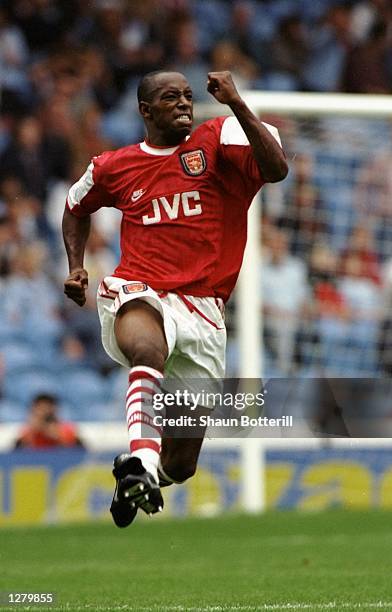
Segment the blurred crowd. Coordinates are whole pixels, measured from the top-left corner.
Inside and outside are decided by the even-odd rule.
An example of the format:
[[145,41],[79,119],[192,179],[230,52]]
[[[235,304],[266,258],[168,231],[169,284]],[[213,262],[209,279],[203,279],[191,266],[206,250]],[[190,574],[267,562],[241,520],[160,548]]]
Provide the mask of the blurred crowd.
[[[166,68],[184,72],[192,85],[196,102],[207,100],[206,75],[209,70],[231,70],[239,89],[392,93],[392,6],[389,0],[240,0],[229,2],[222,0],[66,0],[0,0],[0,374],[1,390],[0,421],[15,417],[41,391],[54,394],[79,418],[112,418],[104,403],[123,394],[121,375],[102,350],[94,294],[100,278],[113,270],[118,254],[119,215],[107,208],[95,217],[85,259],[90,278],[88,302],[83,310],[63,299],[62,284],[67,271],[60,231],[62,213],[68,188],[83,172],[94,154],[142,139],[143,129],[137,111],[135,90],[140,76],[150,70]],[[392,367],[388,336],[392,334],[392,324],[385,312],[392,294],[392,255],[387,246],[391,237],[388,207],[392,193],[390,174],[391,150],[382,146],[376,157],[370,157],[366,129],[360,150],[354,125],[352,139],[340,144],[341,131],[333,125],[308,124],[309,139],[300,123],[286,121],[279,125],[292,169],[284,187],[268,190],[268,202],[278,202],[264,213],[265,268],[262,276],[265,296],[265,345],[268,366],[279,375],[319,368],[341,370],[343,361],[348,374],[390,372]],[[338,186],[333,174],[319,172],[337,165],[336,154],[328,150],[330,140],[339,144],[339,167],[346,170]],[[375,142],[383,141],[390,127],[383,122],[376,127]],[[347,351],[357,356],[346,365]],[[284,291],[292,286],[290,305]],[[84,375],[79,386],[76,377]]]
[[[263,267],[261,277],[261,286],[264,308],[264,356],[266,372],[272,376],[300,375],[304,376],[365,377],[390,376],[392,372],[392,210],[386,204],[392,201],[391,171],[375,172],[378,165],[385,169],[386,158],[392,161],[392,148],[389,138],[377,153],[366,151],[368,145],[358,148],[358,138],[350,143],[349,132],[345,131],[348,146],[343,152],[337,147],[326,156],[325,145],[322,139],[312,145],[313,155],[301,153],[292,162],[290,180],[281,194],[282,202],[265,205],[262,226]],[[369,141],[372,128],[391,129],[387,121],[360,122],[364,142],[378,142],[374,135]],[[277,186],[267,187],[273,191]],[[318,130],[323,127],[320,120]]]

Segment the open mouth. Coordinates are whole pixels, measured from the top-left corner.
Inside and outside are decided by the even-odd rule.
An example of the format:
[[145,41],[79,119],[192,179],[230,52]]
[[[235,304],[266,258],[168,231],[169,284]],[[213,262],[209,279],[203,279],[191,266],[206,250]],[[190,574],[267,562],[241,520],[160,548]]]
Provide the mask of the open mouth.
[[177,117],[176,116],[176,121],[184,125],[190,125],[192,122],[192,118],[187,114],[182,114]]

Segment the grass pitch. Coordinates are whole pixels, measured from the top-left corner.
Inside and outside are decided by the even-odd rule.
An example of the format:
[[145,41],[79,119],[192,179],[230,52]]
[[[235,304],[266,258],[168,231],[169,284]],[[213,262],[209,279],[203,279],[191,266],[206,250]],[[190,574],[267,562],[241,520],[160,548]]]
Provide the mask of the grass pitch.
[[334,610],[338,612],[353,610],[392,610],[392,513],[377,511],[361,512],[331,511],[317,514],[302,514],[291,512],[276,512],[258,516],[226,516],[221,518],[172,520],[157,519],[137,520],[129,529],[119,530],[107,523],[53,527],[7,529],[0,532],[0,591],[56,593],[56,603],[52,606],[0,606],[0,610],[66,610],[71,611],[142,610],[207,610],[216,612],[234,610]]

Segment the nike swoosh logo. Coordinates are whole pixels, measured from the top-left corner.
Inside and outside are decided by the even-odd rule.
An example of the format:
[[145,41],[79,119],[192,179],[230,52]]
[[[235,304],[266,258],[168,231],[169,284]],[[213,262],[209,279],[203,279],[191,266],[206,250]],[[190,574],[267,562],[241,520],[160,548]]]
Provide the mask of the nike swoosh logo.
[[131,197],[131,201],[134,202],[135,202],[141,198],[144,194],[146,190],[144,189],[139,189],[141,190],[134,191]]

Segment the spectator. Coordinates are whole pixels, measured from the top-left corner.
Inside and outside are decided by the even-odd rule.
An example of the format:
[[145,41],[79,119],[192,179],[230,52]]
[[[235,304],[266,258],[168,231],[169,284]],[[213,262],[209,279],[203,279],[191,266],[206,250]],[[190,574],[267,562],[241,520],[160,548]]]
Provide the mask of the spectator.
[[94,156],[99,154],[103,151],[113,148],[112,142],[104,138],[101,134],[101,129],[102,113],[95,104],[91,104],[85,108],[82,116],[78,122],[77,136],[74,140],[73,155],[73,162],[86,166]]
[[83,79],[88,89],[93,95],[98,107],[104,111],[110,110],[116,103],[120,94],[115,86],[114,80],[104,54],[101,49],[91,46],[81,51],[82,69]]
[[177,22],[173,27],[173,39],[171,43],[171,59],[169,63],[170,69],[176,71],[186,74],[192,87],[195,100],[198,101],[207,99],[209,95],[205,88],[206,76],[208,70],[208,66],[202,59],[200,54],[197,25],[195,21],[189,17],[185,17]]
[[250,57],[256,61],[258,60],[257,48],[256,39],[253,32],[253,26],[256,18],[255,11],[255,6],[247,0],[238,0],[233,3],[230,26],[227,38],[236,44],[243,54]]
[[55,349],[63,330],[63,326],[60,316],[60,296],[57,288],[49,276],[44,264],[47,260],[47,246],[41,242],[35,241],[30,244],[21,244],[10,262],[10,274],[5,278],[4,296],[2,300],[3,314],[7,323],[18,335],[22,337],[44,355],[50,356]]
[[361,224],[353,228],[347,247],[343,252],[341,258],[341,269],[343,273],[347,270],[346,266],[347,260],[353,257],[358,258],[359,269],[357,271],[357,277],[370,280],[377,285],[381,285],[380,268],[378,258],[374,242],[374,236],[368,225]]
[[15,449],[30,449],[41,450],[61,447],[66,448],[84,448],[83,443],[79,436],[75,427],[72,423],[61,420],[58,413],[58,405],[57,400],[54,396],[47,394],[40,394],[35,397],[32,402],[27,423],[20,432],[15,442]]
[[315,174],[316,170],[313,158],[308,154],[298,154],[294,161],[292,172],[293,182],[288,201],[284,207],[284,212],[279,220],[279,225],[289,230],[291,250],[293,254],[308,260],[313,245],[319,242],[326,235],[327,229],[325,218],[325,213],[321,199],[320,193],[315,184]]
[[42,206],[40,201],[36,198],[23,193],[22,195],[8,203],[8,214],[10,221],[13,226],[15,235],[19,242],[29,242],[46,237],[41,234],[42,227],[40,221],[44,220],[42,216]]
[[164,60],[164,51],[162,41],[162,34],[161,21],[164,15],[157,0],[143,0],[143,2],[131,2],[125,5],[124,23],[120,37],[120,48],[123,58],[125,74],[128,79],[138,77],[146,71],[150,71],[158,68]]
[[343,70],[341,86],[342,91],[351,93],[380,94],[389,94],[392,90],[392,77],[388,63],[390,58],[388,55],[391,49],[391,37],[385,22],[378,22],[373,26],[367,39],[351,50],[348,54]]
[[103,0],[96,4],[93,27],[87,39],[89,43],[103,51],[116,87],[119,93],[124,93],[131,79],[134,79],[146,71],[157,68],[163,63],[163,50],[160,40],[160,29],[157,24],[160,15],[159,4],[154,0],[145,0],[141,2],[135,2],[123,3],[118,0]]
[[351,15],[351,32],[354,42],[361,43],[368,39],[369,34],[376,23],[382,21],[386,23],[392,19],[392,9],[390,0],[360,0],[353,5]]
[[364,275],[364,264],[360,254],[354,252],[345,257],[342,277],[337,284],[350,311],[350,318],[347,336],[346,356],[344,365],[346,374],[354,376],[374,376],[377,372],[377,346],[382,304],[380,288],[374,280]]
[[340,80],[346,55],[351,43],[350,20],[350,7],[343,5],[335,4],[330,6],[318,25],[311,29],[309,40],[309,60],[304,69],[303,75],[306,89],[316,91],[336,91],[340,84]]
[[280,24],[277,36],[273,38],[269,49],[270,69],[268,78],[269,86],[272,90],[272,84],[278,87],[280,78],[281,84],[279,89],[282,89],[285,83],[284,89],[295,90],[299,90],[303,89],[302,75],[304,66],[307,62],[309,55],[309,51],[305,29],[303,21],[296,14],[283,19]]
[[62,178],[66,174],[67,162],[67,146],[63,139],[48,137],[44,136],[42,124],[36,116],[27,116],[21,120],[16,130],[15,137],[4,151],[0,158],[0,171],[2,177],[15,177],[19,179],[28,193],[42,200],[46,195],[48,181],[53,178]]
[[274,228],[270,228],[268,232],[267,250],[262,273],[262,279],[264,326],[266,346],[269,350],[275,365],[282,374],[287,374],[291,371],[296,334],[299,323],[299,318],[307,296],[306,268],[303,262],[299,259],[290,255],[288,247],[288,237],[285,231]]
[[19,178],[13,177],[8,177],[0,181],[0,202],[6,206],[12,203],[24,194],[24,191],[22,183]]
[[221,40],[216,44],[212,50],[210,63],[212,71],[217,70],[229,70],[232,74],[238,89],[242,90],[251,88],[253,83],[259,75],[257,64],[248,56],[241,51],[237,44],[228,40]]
[[29,88],[26,69],[26,65],[28,57],[28,49],[23,35],[18,27],[10,22],[8,10],[4,7],[0,5],[0,89],[4,88],[9,91],[14,92],[18,95],[23,98],[27,96]]
[[310,259],[309,272],[309,280],[313,293],[313,311],[316,317],[326,318],[333,317],[342,320],[346,320],[349,314],[348,310],[343,297],[337,286],[338,256],[325,244],[316,244],[313,248]]
[[304,367],[316,370],[319,375],[325,373],[332,376],[338,372],[341,357],[345,352],[347,330],[350,311],[341,292],[338,287],[336,277],[338,266],[338,256],[325,244],[320,243],[314,245],[309,261],[308,280],[311,290],[311,295],[305,311],[305,315],[298,337],[297,358],[299,363]]
[[61,45],[65,40],[65,35],[72,20],[72,15],[75,11],[75,0],[69,0],[65,2],[53,0],[14,0],[11,2],[13,18],[23,32],[25,36],[31,52],[35,54],[40,54],[48,51],[55,45]]

